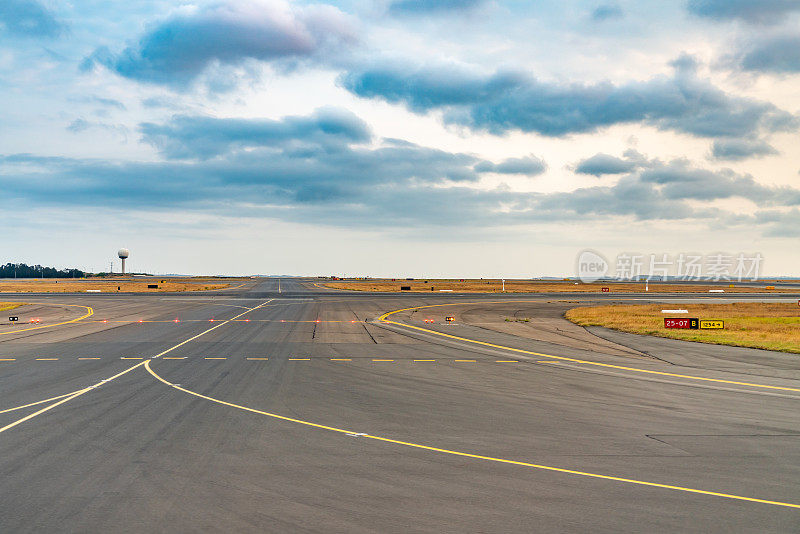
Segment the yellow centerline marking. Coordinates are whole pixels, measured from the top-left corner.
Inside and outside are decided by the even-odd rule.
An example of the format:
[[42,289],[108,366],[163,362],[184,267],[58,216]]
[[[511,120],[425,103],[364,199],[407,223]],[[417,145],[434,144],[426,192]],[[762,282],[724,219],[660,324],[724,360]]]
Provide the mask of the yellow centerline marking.
[[415,359],[412,361],[417,362],[434,362],[437,360],[433,359]]
[[[174,323],[178,324],[189,323],[202,323],[223,321],[220,319],[208,318],[210,319],[181,319],[177,322],[175,319],[163,320],[100,320],[100,319],[89,321],[86,323],[109,324],[113,323],[122,324],[168,323]],[[258,323],[341,323],[360,324],[365,321],[343,320],[295,320],[273,319],[232,319],[231,321],[237,322]],[[245,309],[250,309],[244,306],[214,304],[217,306],[222,306],[235,307]],[[47,325],[51,327],[56,325]]]
[[65,394],[51,398],[35,402],[19,406],[12,408],[2,410],[0,413],[1,414],[33,406],[56,400],[72,395],[83,390],[78,390],[73,392]]
[[237,315],[232,318],[222,322],[174,346],[169,348],[154,356],[152,358],[156,359],[202,336],[235,320],[244,315],[262,307],[275,299],[269,299],[263,303]]
[[352,361],[352,359],[350,358],[330,358],[331,361]]
[[29,331],[38,329],[59,326],[74,323],[90,317],[94,312],[93,308],[87,306],[70,304],[42,303],[31,303],[29,304],[59,306],[81,307],[86,309],[88,313],[78,318],[63,322],[22,329],[18,329],[6,332],[0,332],[0,335],[14,334],[15,333]]
[[246,358],[247,360],[251,360],[255,361],[256,360],[261,361],[265,361],[269,359],[267,358]]
[[[64,398],[29,415],[0,428],[0,433],[10,429],[41,414],[46,412],[93,389],[113,380],[143,365],[148,362],[143,361],[107,379],[105,379],[91,386],[67,395]],[[27,405],[29,406],[43,403],[48,401],[38,401],[40,402]],[[47,399],[49,400],[53,400],[59,397],[55,397],[54,399]]]
[[392,359],[372,359],[373,362],[393,362],[396,360]]
[[312,359],[308,358],[288,358],[289,361],[309,361]]
[[58,358],[37,358],[34,360],[39,361],[56,361],[60,359]]
[[456,303],[421,306],[395,310],[383,314],[378,318],[382,322],[416,330],[456,340],[523,354],[551,358],[561,361],[565,361],[635,372],[695,380],[777,390],[786,391],[800,392],[800,388],[795,388],[712,378],[636,368],[625,366],[590,361],[529,351],[457,336],[386,319],[391,315],[399,312],[444,306],[452,306],[470,304],[481,304],[506,303],[503,301],[491,302]]
[[237,289],[242,287],[248,283],[246,282],[244,283],[234,287],[223,288],[215,290],[208,290],[211,291],[223,291]]
[[496,360],[495,363],[517,363],[520,361],[516,360]]
[[206,357],[203,359],[208,360],[225,360],[228,358],[224,357]]
[[[0,429],[1,433],[52,409],[79,396],[119,377],[143,365],[147,365],[150,360],[146,360],[140,362],[125,370],[107,379],[105,379],[91,386],[75,392],[68,394],[56,402],[5,426]],[[158,358],[188,343],[193,340],[226,324],[232,320],[227,320],[192,337],[161,352],[152,358]],[[241,314],[234,317],[234,319],[261,307],[275,299],[271,299],[260,305],[246,311]],[[30,404],[25,406],[30,406],[47,402],[59,398],[58,397]],[[7,411],[21,408],[17,407]]]
[[0,359],[0,361],[6,361],[6,362],[10,361],[14,361],[17,359],[13,358],[2,358],[4,359]]
[[78,360],[99,360],[102,358],[98,357],[79,357]]
[[475,363],[478,361],[476,360],[468,360],[456,359],[455,362],[462,363]]
[[159,381],[173,388],[194,396],[223,405],[274,418],[316,428],[345,434],[356,435],[368,439],[419,449],[437,452],[445,454],[519,466],[580,476],[672,490],[764,504],[800,509],[800,504],[788,503],[685,487],[587,472],[488,456],[479,455],[376,436],[288,417],[224,401],[192,391],[169,382],[154,372],[150,366],[150,361],[144,361],[144,365],[146,370]]

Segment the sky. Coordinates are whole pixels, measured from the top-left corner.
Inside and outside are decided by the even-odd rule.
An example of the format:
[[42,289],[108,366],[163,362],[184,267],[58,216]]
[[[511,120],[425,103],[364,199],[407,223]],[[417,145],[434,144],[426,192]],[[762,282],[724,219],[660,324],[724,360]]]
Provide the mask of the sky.
[[408,0],[293,2],[282,0],[235,0],[202,2],[75,0],[2,0],[0,4],[0,204],[4,229],[0,242],[0,260],[105,271],[121,246],[130,249],[129,268],[156,273],[459,277],[571,276],[581,250],[594,250],[612,262],[619,254],[667,255],[761,254],[765,275],[800,275],[800,2],[793,0],[558,1]]

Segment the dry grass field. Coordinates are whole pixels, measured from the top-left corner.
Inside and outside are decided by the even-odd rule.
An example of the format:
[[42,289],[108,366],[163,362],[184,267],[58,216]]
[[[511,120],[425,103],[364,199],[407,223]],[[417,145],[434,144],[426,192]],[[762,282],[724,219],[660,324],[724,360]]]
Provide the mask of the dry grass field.
[[[800,353],[800,307],[795,303],[734,303],[730,304],[651,305],[612,305],[574,308],[566,312],[567,319],[581,326],[601,326],[626,332],[700,342]],[[724,330],[698,330],[668,329],[664,327],[664,317],[679,317],[720,320],[724,321]],[[680,308],[688,310],[689,314],[665,314],[660,310]]]
[[12,310],[19,307],[24,305],[24,303],[16,303],[4,302],[0,302],[0,312]]
[[[0,293],[57,293],[99,291],[104,293],[109,292],[134,292],[139,293],[156,292],[196,291],[223,289],[232,285],[213,279],[178,279],[174,278],[166,279],[129,279],[107,279],[103,280],[83,279],[49,279],[8,282],[0,281]],[[154,284],[158,285],[157,289],[147,287]]]
[[[410,286],[412,292],[449,291],[471,293],[498,293],[503,290],[501,280],[449,280],[423,279],[410,281],[400,280],[394,281],[382,279],[378,280],[346,282],[329,282],[320,284],[328,288],[361,291],[400,292],[402,286]],[[587,284],[573,281],[543,281],[507,280],[505,284],[505,292],[510,293],[533,292],[556,292],[601,293],[603,287],[608,287],[611,293],[622,293],[645,292],[645,283],[610,283],[600,282]],[[755,286],[740,286],[736,284],[712,285],[697,284],[697,285],[651,282],[649,286],[649,293],[707,293],[711,289],[717,290],[721,289],[728,293],[799,292],[797,289],[788,289],[778,286],[774,289],[766,289],[770,284]]]

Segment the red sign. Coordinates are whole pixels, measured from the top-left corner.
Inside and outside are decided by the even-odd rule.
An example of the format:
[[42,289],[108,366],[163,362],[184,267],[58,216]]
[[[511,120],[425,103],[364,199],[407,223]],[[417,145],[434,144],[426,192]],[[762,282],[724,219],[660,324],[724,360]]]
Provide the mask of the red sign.
[[602,290],[602,292],[609,292],[610,290],[610,288],[608,287],[603,287]]
[[664,327],[674,329],[699,329],[699,318],[664,318]]

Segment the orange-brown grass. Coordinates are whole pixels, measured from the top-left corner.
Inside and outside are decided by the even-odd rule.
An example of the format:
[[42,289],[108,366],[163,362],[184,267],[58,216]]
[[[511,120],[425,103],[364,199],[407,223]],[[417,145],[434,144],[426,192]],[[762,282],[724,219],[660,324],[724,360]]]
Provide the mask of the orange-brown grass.
[[[323,283],[327,288],[361,291],[400,292],[402,286],[410,286],[410,292],[427,292],[443,290],[451,290],[455,292],[480,293],[498,293],[503,291],[502,281],[498,280],[441,280],[429,279],[426,284],[424,279],[411,281],[396,281],[382,280],[347,282],[335,282]],[[611,293],[645,292],[645,282],[631,283],[605,282],[583,283],[572,281],[541,281],[507,280],[505,284],[505,292],[513,293],[528,292],[558,292],[601,293],[603,287],[608,287]],[[765,286],[739,286],[735,284],[714,285],[692,284],[675,284],[650,282],[649,293],[707,293],[711,289],[722,289],[727,293],[797,292],[799,290],[777,287],[768,291]]]
[[[104,293],[109,292],[167,292],[209,290],[221,289],[231,286],[227,283],[212,283],[200,280],[192,281],[177,279],[166,280],[162,284],[160,280],[112,280],[102,281],[62,279],[56,280],[47,279],[43,280],[30,280],[15,282],[0,282],[0,292],[25,293],[51,293],[84,292],[88,290],[99,290]],[[149,284],[158,284],[158,289],[148,289]]]
[[[600,326],[626,332],[700,342],[756,348],[796,353],[800,353],[800,307],[795,303],[733,303],[729,304],[649,305],[611,305],[573,308],[566,312],[567,319],[581,326]],[[664,327],[664,317],[677,317],[724,320],[724,330],[698,330],[668,329]],[[689,314],[664,314],[661,309],[687,308]]]

